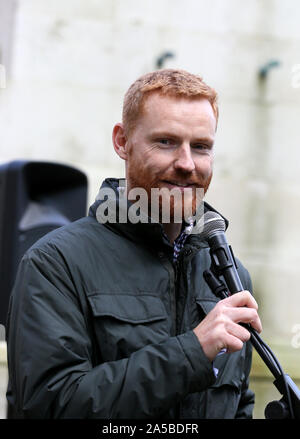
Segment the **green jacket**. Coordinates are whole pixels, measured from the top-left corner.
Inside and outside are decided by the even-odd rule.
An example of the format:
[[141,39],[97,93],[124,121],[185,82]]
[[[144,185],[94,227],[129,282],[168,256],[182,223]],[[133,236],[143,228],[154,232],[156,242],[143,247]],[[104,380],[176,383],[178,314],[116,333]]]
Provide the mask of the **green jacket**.
[[[197,338],[192,330],[218,302],[203,279],[203,271],[210,266],[209,248],[196,234],[189,236],[180,255],[177,270],[172,263],[173,248],[165,238],[160,224],[99,223],[96,218],[97,201],[90,209],[89,216],[52,232],[41,239],[26,253],[20,264],[10,303],[7,330],[9,381],[7,398],[17,417],[27,418],[251,418],[255,394],[247,388],[251,363],[251,344],[246,342],[241,351],[216,357],[213,365],[206,357]],[[251,291],[251,281],[248,273],[237,260],[239,273],[244,287]],[[103,185],[116,189],[119,180],[109,178]],[[213,366],[219,370],[216,380]]]

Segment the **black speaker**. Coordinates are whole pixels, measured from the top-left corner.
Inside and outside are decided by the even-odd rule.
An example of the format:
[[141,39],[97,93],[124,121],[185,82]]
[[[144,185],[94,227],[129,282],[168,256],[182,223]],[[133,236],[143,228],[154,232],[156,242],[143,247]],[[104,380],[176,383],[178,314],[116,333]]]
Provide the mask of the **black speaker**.
[[6,324],[6,318],[10,293],[14,282],[19,262],[26,251],[36,241],[50,231],[74,221],[86,215],[87,209],[87,195],[88,183],[86,175],[81,171],[65,164],[31,161],[14,161],[0,165],[0,324]]

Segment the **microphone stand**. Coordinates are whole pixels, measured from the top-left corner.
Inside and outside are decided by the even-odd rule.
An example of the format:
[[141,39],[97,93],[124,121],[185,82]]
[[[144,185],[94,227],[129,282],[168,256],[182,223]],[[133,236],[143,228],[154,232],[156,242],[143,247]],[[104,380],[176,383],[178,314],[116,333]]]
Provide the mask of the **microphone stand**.
[[[261,338],[257,332],[248,324],[240,323],[251,333],[250,341],[274,377],[275,379],[273,383],[276,387],[282,397],[279,401],[273,401],[268,404],[265,409],[265,415],[266,419],[286,419],[291,418],[300,420],[300,391],[289,375],[285,374],[279,362],[269,347]],[[214,263],[214,258],[212,258],[212,264],[209,270],[204,271],[203,275],[205,280],[214,294],[222,299],[230,296],[226,284],[218,278],[223,275],[223,270],[229,267],[218,265]]]

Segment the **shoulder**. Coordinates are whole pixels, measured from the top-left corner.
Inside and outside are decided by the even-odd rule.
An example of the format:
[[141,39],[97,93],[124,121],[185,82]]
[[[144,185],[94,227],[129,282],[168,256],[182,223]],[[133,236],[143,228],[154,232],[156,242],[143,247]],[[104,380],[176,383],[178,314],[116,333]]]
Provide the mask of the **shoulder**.
[[91,250],[96,244],[97,240],[101,239],[102,234],[105,233],[104,227],[93,218],[89,217],[85,217],[62,227],[56,229],[48,233],[34,243],[26,252],[24,256],[28,259],[35,259],[37,255],[46,254],[59,260],[60,259],[65,261],[71,258],[80,258],[89,249]]

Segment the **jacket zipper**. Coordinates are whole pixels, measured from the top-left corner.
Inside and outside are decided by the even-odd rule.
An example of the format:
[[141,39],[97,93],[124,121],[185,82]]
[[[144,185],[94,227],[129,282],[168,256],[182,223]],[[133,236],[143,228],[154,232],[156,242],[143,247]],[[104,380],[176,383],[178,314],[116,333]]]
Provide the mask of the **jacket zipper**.
[[[183,250],[183,254],[179,255],[178,261],[173,265],[163,252],[159,252],[159,257],[169,273],[170,283],[170,295],[171,313],[172,325],[171,332],[171,336],[176,336],[178,331],[177,330],[177,308],[176,304],[177,296],[177,291],[179,287],[178,283],[179,273],[180,268],[183,264],[179,262],[183,257],[190,256],[192,252],[193,253],[191,249]],[[179,402],[175,408],[175,419],[180,418],[181,408],[181,403]]]
[[170,288],[169,292],[170,296],[171,318],[171,336],[176,336],[176,283],[177,273],[176,269],[165,254],[163,252],[159,252],[159,259],[160,257],[162,263],[167,270],[169,274],[170,284]]

